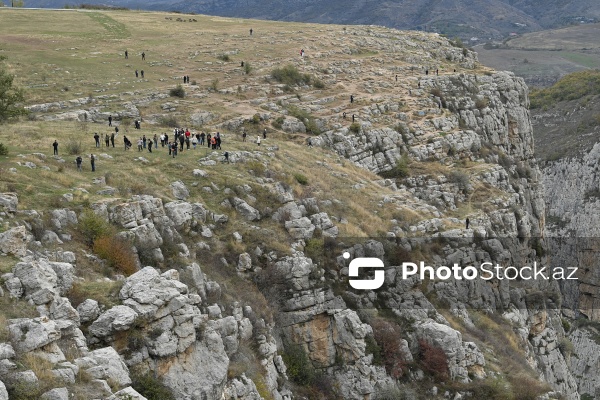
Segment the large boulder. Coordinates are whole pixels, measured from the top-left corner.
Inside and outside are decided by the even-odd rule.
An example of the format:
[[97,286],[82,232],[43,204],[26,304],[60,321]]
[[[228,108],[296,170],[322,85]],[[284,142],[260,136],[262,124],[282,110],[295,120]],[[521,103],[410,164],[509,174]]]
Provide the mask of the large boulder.
[[91,299],[87,299],[77,307],[77,311],[79,314],[81,323],[84,323],[95,320],[99,316],[100,312],[99,303],[95,300]]
[[285,222],[285,227],[288,231],[290,235],[293,239],[300,240],[300,239],[307,240],[311,238],[314,232],[315,228],[310,219],[306,217],[301,218]]
[[122,305],[118,305],[108,310],[104,313],[95,321],[92,324],[89,328],[89,332],[93,335],[99,338],[105,337],[114,333],[114,332],[128,330],[133,324],[139,314],[129,307]]
[[190,228],[191,223],[193,219],[193,210],[191,204],[183,201],[173,201],[175,202],[166,203],[164,207],[166,215],[170,218],[174,226],[178,230],[186,230]]
[[25,353],[40,348],[61,338],[61,333],[59,327],[56,322],[44,317],[32,319],[21,319],[9,321],[8,332],[10,341],[14,349],[20,354]]
[[55,388],[48,391],[44,393],[40,396],[40,400],[69,400],[69,393],[67,388],[65,387],[61,387],[63,388]]
[[22,262],[18,263],[13,269],[14,276],[20,280],[26,297],[31,300],[37,305],[45,304],[51,302],[55,297],[59,295],[58,278],[56,273],[49,262],[44,259]]
[[27,236],[28,236],[26,228],[23,226],[18,226],[0,234],[0,253],[9,254],[13,255],[17,257],[25,257],[27,250]]
[[8,212],[12,214],[16,213],[18,204],[18,198],[16,193],[9,192],[7,193],[0,193],[0,211]]
[[183,200],[184,200],[190,196],[190,194],[188,189],[185,184],[181,181],[176,181],[171,184],[172,191],[173,195],[176,199]]
[[114,348],[110,347],[105,347],[88,353],[85,357],[78,358],[74,362],[79,368],[85,370],[93,379],[110,380],[120,388],[124,388],[131,385],[131,381],[128,368],[122,360]]
[[243,200],[237,197],[233,198],[233,205],[237,212],[239,212],[246,220],[251,221],[259,220],[261,216],[260,215],[259,211],[254,208],[247,203]]
[[3,382],[0,379],[0,400],[9,400],[8,393],[6,388]]

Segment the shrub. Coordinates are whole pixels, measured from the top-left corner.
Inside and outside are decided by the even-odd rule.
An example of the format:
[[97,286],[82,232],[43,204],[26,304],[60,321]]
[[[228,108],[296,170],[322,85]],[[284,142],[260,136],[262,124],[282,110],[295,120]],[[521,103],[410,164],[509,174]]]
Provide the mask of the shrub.
[[294,177],[299,184],[303,185],[307,185],[308,183],[308,178],[304,175],[300,173],[296,173],[295,172]]
[[315,370],[306,353],[300,345],[293,344],[287,347],[282,355],[283,360],[287,368],[287,375],[292,381],[300,385],[309,385],[313,383],[315,378]]
[[289,85],[300,85],[304,84],[308,85],[311,81],[310,75],[300,73],[294,65],[288,65],[281,68],[276,68],[271,71],[271,77],[277,81],[284,84]]
[[231,59],[229,55],[227,54],[222,54],[216,57],[219,58],[217,59],[224,61],[224,62],[228,62],[232,60]]
[[101,237],[110,235],[114,229],[104,218],[96,214],[92,210],[87,210],[79,217],[78,224],[78,230],[82,233],[84,241],[89,245],[92,246],[95,240]]
[[566,75],[551,87],[539,90],[533,90],[530,95],[531,108],[540,108],[552,105],[557,102],[575,100],[582,98],[588,95],[593,95],[600,92],[600,70],[585,70]]
[[426,341],[422,339],[419,342],[421,367],[427,372],[433,375],[438,379],[446,379],[449,375],[448,360],[446,355],[441,348],[433,346]]
[[0,156],[5,156],[9,154],[8,150],[7,146],[6,146],[2,143],[0,143]]
[[174,400],[176,399],[172,391],[150,372],[142,375],[132,375],[132,386],[136,391],[149,400]]
[[[406,365],[401,352],[400,353],[401,343],[401,330],[399,326],[379,318],[374,320],[372,324],[374,339],[381,348],[381,355],[383,364],[388,374],[395,379],[399,379],[403,375]],[[375,360],[375,352],[374,355]]]
[[319,89],[323,89],[325,88],[325,84],[320,79],[314,78],[312,84],[314,88]]
[[65,148],[68,154],[71,155],[77,155],[82,153],[82,148],[81,141],[77,141],[73,139],[72,139],[66,144]]
[[404,178],[410,175],[410,171],[408,166],[409,162],[407,155],[403,155],[397,162],[395,166],[391,170],[381,172],[380,175],[385,178],[389,178],[393,179],[398,178]]
[[349,130],[354,133],[358,133],[360,132],[361,126],[360,124],[355,122],[350,125]]
[[447,177],[449,181],[457,185],[460,190],[465,190],[468,188],[470,181],[469,175],[461,171],[454,170],[449,173]]
[[244,67],[244,71],[246,75],[247,73],[247,75],[251,73],[252,69],[251,64],[249,62],[245,62]]
[[488,107],[489,103],[489,99],[485,98],[481,99],[477,99],[475,102],[475,107],[480,110],[482,110],[487,107]]
[[109,236],[103,236],[99,237],[94,241],[93,250],[98,256],[108,261],[109,266],[127,276],[131,275],[137,271],[137,264],[136,259],[131,249],[124,240],[113,235]]
[[185,91],[185,89],[180,85],[182,84],[178,84],[175,88],[170,89],[169,94],[170,96],[175,97],[184,98],[186,94]]
[[279,116],[272,122],[272,126],[277,129],[281,129],[282,127],[283,122],[285,121],[285,117],[281,116]]
[[573,343],[566,337],[564,337],[559,340],[559,346],[558,344],[559,349],[563,355],[563,356],[567,357],[571,355],[573,353],[574,347]]
[[215,92],[218,91],[219,80],[218,78],[214,78],[211,82],[210,89]]
[[173,116],[163,116],[159,118],[159,122],[161,125],[173,128],[179,127],[180,125],[176,118]]

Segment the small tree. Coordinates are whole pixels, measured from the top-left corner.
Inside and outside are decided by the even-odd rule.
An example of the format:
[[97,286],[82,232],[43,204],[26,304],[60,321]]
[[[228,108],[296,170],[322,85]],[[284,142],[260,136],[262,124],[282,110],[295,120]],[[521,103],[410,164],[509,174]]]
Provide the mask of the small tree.
[[[24,100],[24,94],[22,89],[14,87],[13,82],[14,76],[8,73],[4,68],[0,67],[0,123],[2,123],[19,116],[27,114],[27,111],[20,105]],[[0,62],[6,58],[0,55]]]

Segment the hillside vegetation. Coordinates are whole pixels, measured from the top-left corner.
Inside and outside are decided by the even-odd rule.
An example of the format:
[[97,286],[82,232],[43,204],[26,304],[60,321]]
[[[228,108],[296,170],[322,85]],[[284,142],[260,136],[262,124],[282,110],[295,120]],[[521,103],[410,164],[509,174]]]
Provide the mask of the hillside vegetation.
[[[557,287],[521,281],[502,288],[478,281],[469,286],[438,281],[401,280],[396,270],[399,260],[417,259],[446,264],[455,256],[467,261],[510,257],[511,264],[541,257],[544,219],[528,109],[527,86],[512,75],[480,66],[474,53],[439,35],[368,26],[345,26],[256,21],[171,13],[83,10],[0,10],[1,49],[17,85],[25,88],[26,118],[0,126],[0,141],[8,151],[0,157],[0,259],[0,338],[4,368],[0,368],[0,393],[5,385],[12,398],[35,398],[54,389],[73,399],[107,398],[190,399],[399,399],[486,398],[529,400],[546,393],[548,399],[577,398],[577,382],[568,370],[560,376],[549,365],[567,365],[557,343],[568,335],[561,324]],[[381,291],[358,292],[349,288],[345,251],[357,256],[391,256]],[[222,136],[222,149],[187,146],[173,158],[160,144],[151,151],[137,148],[137,139],[167,133],[172,141],[174,126]],[[116,125],[120,129],[113,148],[104,144]],[[76,170],[75,157],[83,156],[83,171]],[[134,143],[130,150],[123,145],[125,135]],[[59,143],[57,156],[51,151],[54,140]],[[90,155],[94,154],[96,171],[91,170]]]

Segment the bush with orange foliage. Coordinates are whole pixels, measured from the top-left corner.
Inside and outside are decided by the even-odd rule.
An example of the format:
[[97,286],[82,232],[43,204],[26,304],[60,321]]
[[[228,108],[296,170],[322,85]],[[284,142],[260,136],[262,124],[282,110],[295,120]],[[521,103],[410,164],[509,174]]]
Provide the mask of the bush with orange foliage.
[[132,252],[131,247],[122,239],[115,236],[102,236],[93,241],[93,250],[100,258],[105,259],[110,267],[128,276],[134,273],[138,270],[136,257]]
[[422,339],[419,341],[421,365],[425,371],[430,373],[439,379],[445,379],[449,377],[448,358],[441,348],[432,345]]
[[401,328],[397,325],[380,318],[378,318],[371,322],[371,325],[373,329],[374,339],[381,348],[382,361],[387,373],[391,376],[396,379],[400,378],[404,373],[406,369],[406,364],[401,351]]

